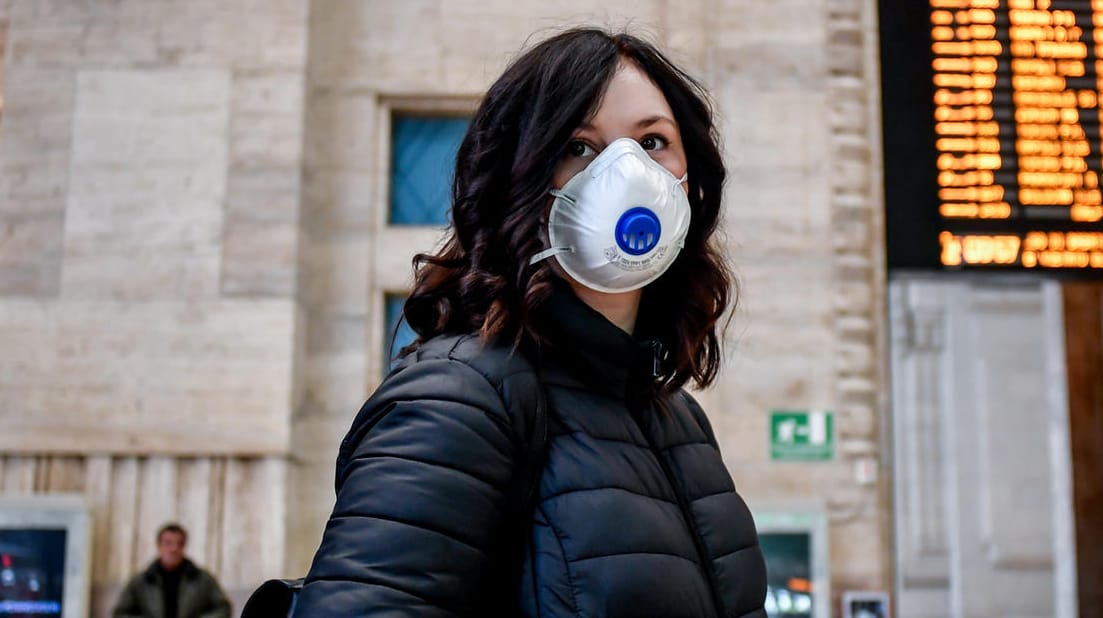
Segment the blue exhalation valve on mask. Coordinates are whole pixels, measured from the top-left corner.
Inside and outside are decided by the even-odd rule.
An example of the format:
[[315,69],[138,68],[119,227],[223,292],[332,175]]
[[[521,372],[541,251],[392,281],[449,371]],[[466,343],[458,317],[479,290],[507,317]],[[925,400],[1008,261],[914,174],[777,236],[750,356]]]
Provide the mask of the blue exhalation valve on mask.
[[625,212],[619,219],[615,228],[616,241],[619,248],[631,255],[642,255],[654,249],[658,244],[661,234],[661,224],[657,214],[644,207],[634,207]]

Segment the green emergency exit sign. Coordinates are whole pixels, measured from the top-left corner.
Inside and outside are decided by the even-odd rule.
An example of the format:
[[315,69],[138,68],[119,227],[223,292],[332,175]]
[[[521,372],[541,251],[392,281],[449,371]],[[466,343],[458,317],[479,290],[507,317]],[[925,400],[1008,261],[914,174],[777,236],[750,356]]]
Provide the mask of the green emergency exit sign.
[[823,410],[793,411],[775,411],[770,412],[770,441],[771,459],[781,461],[818,461],[829,460],[834,457],[834,432],[833,413]]

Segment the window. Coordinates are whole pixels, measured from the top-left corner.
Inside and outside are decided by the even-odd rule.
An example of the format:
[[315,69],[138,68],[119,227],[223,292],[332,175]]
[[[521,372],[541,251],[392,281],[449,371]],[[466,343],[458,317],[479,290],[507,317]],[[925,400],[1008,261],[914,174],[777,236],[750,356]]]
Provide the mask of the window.
[[417,336],[408,323],[403,320],[399,323],[402,316],[403,305],[406,299],[404,295],[388,294],[384,297],[385,309],[385,319],[386,329],[384,335],[384,359],[383,366],[388,370],[397,364],[397,358],[401,349],[415,340]]
[[394,225],[418,225],[447,226],[456,153],[470,121],[463,117],[411,115],[396,114],[392,117],[391,186],[391,198],[389,222]]

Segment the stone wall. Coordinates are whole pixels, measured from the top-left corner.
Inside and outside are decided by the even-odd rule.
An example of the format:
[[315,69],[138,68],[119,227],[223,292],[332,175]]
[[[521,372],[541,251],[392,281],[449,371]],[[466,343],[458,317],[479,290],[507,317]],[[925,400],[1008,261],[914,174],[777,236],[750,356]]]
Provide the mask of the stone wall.
[[217,572],[226,588],[239,597],[263,578],[283,573],[287,467],[298,358],[297,259],[307,1],[210,0],[90,2],[62,0],[0,1],[0,21],[8,24],[4,61],[4,105],[0,123],[0,432],[0,491],[7,493],[75,493],[84,495],[93,513],[93,604],[101,616],[123,580],[154,557],[154,532],[165,520],[178,519],[191,531],[190,554]]
[[[884,265],[880,183],[879,102],[875,5],[867,0],[782,1],[766,3],[740,1],[709,3],[707,82],[716,94],[732,174],[727,193],[727,232],[733,260],[741,281],[740,307],[729,331],[729,360],[720,383],[701,397],[710,413],[732,474],[754,511],[805,509],[827,512],[832,594],[836,601],[844,589],[891,589],[891,512],[888,498],[890,453],[882,428],[887,404],[884,347]],[[772,409],[834,409],[838,439],[836,460],[830,463],[771,462],[768,445],[768,411]],[[859,465],[882,474],[859,482],[855,471]]]

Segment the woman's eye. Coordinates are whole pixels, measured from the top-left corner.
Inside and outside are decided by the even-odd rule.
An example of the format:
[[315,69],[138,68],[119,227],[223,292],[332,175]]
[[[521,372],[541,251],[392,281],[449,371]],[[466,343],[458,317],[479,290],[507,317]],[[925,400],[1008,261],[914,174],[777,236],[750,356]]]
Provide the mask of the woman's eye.
[[567,150],[569,154],[575,157],[588,157],[594,154],[594,149],[584,142],[576,140],[569,143]]
[[667,143],[665,139],[659,136],[648,136],[639,141],[641,146],[644,150],[660,150],[666,147]]

